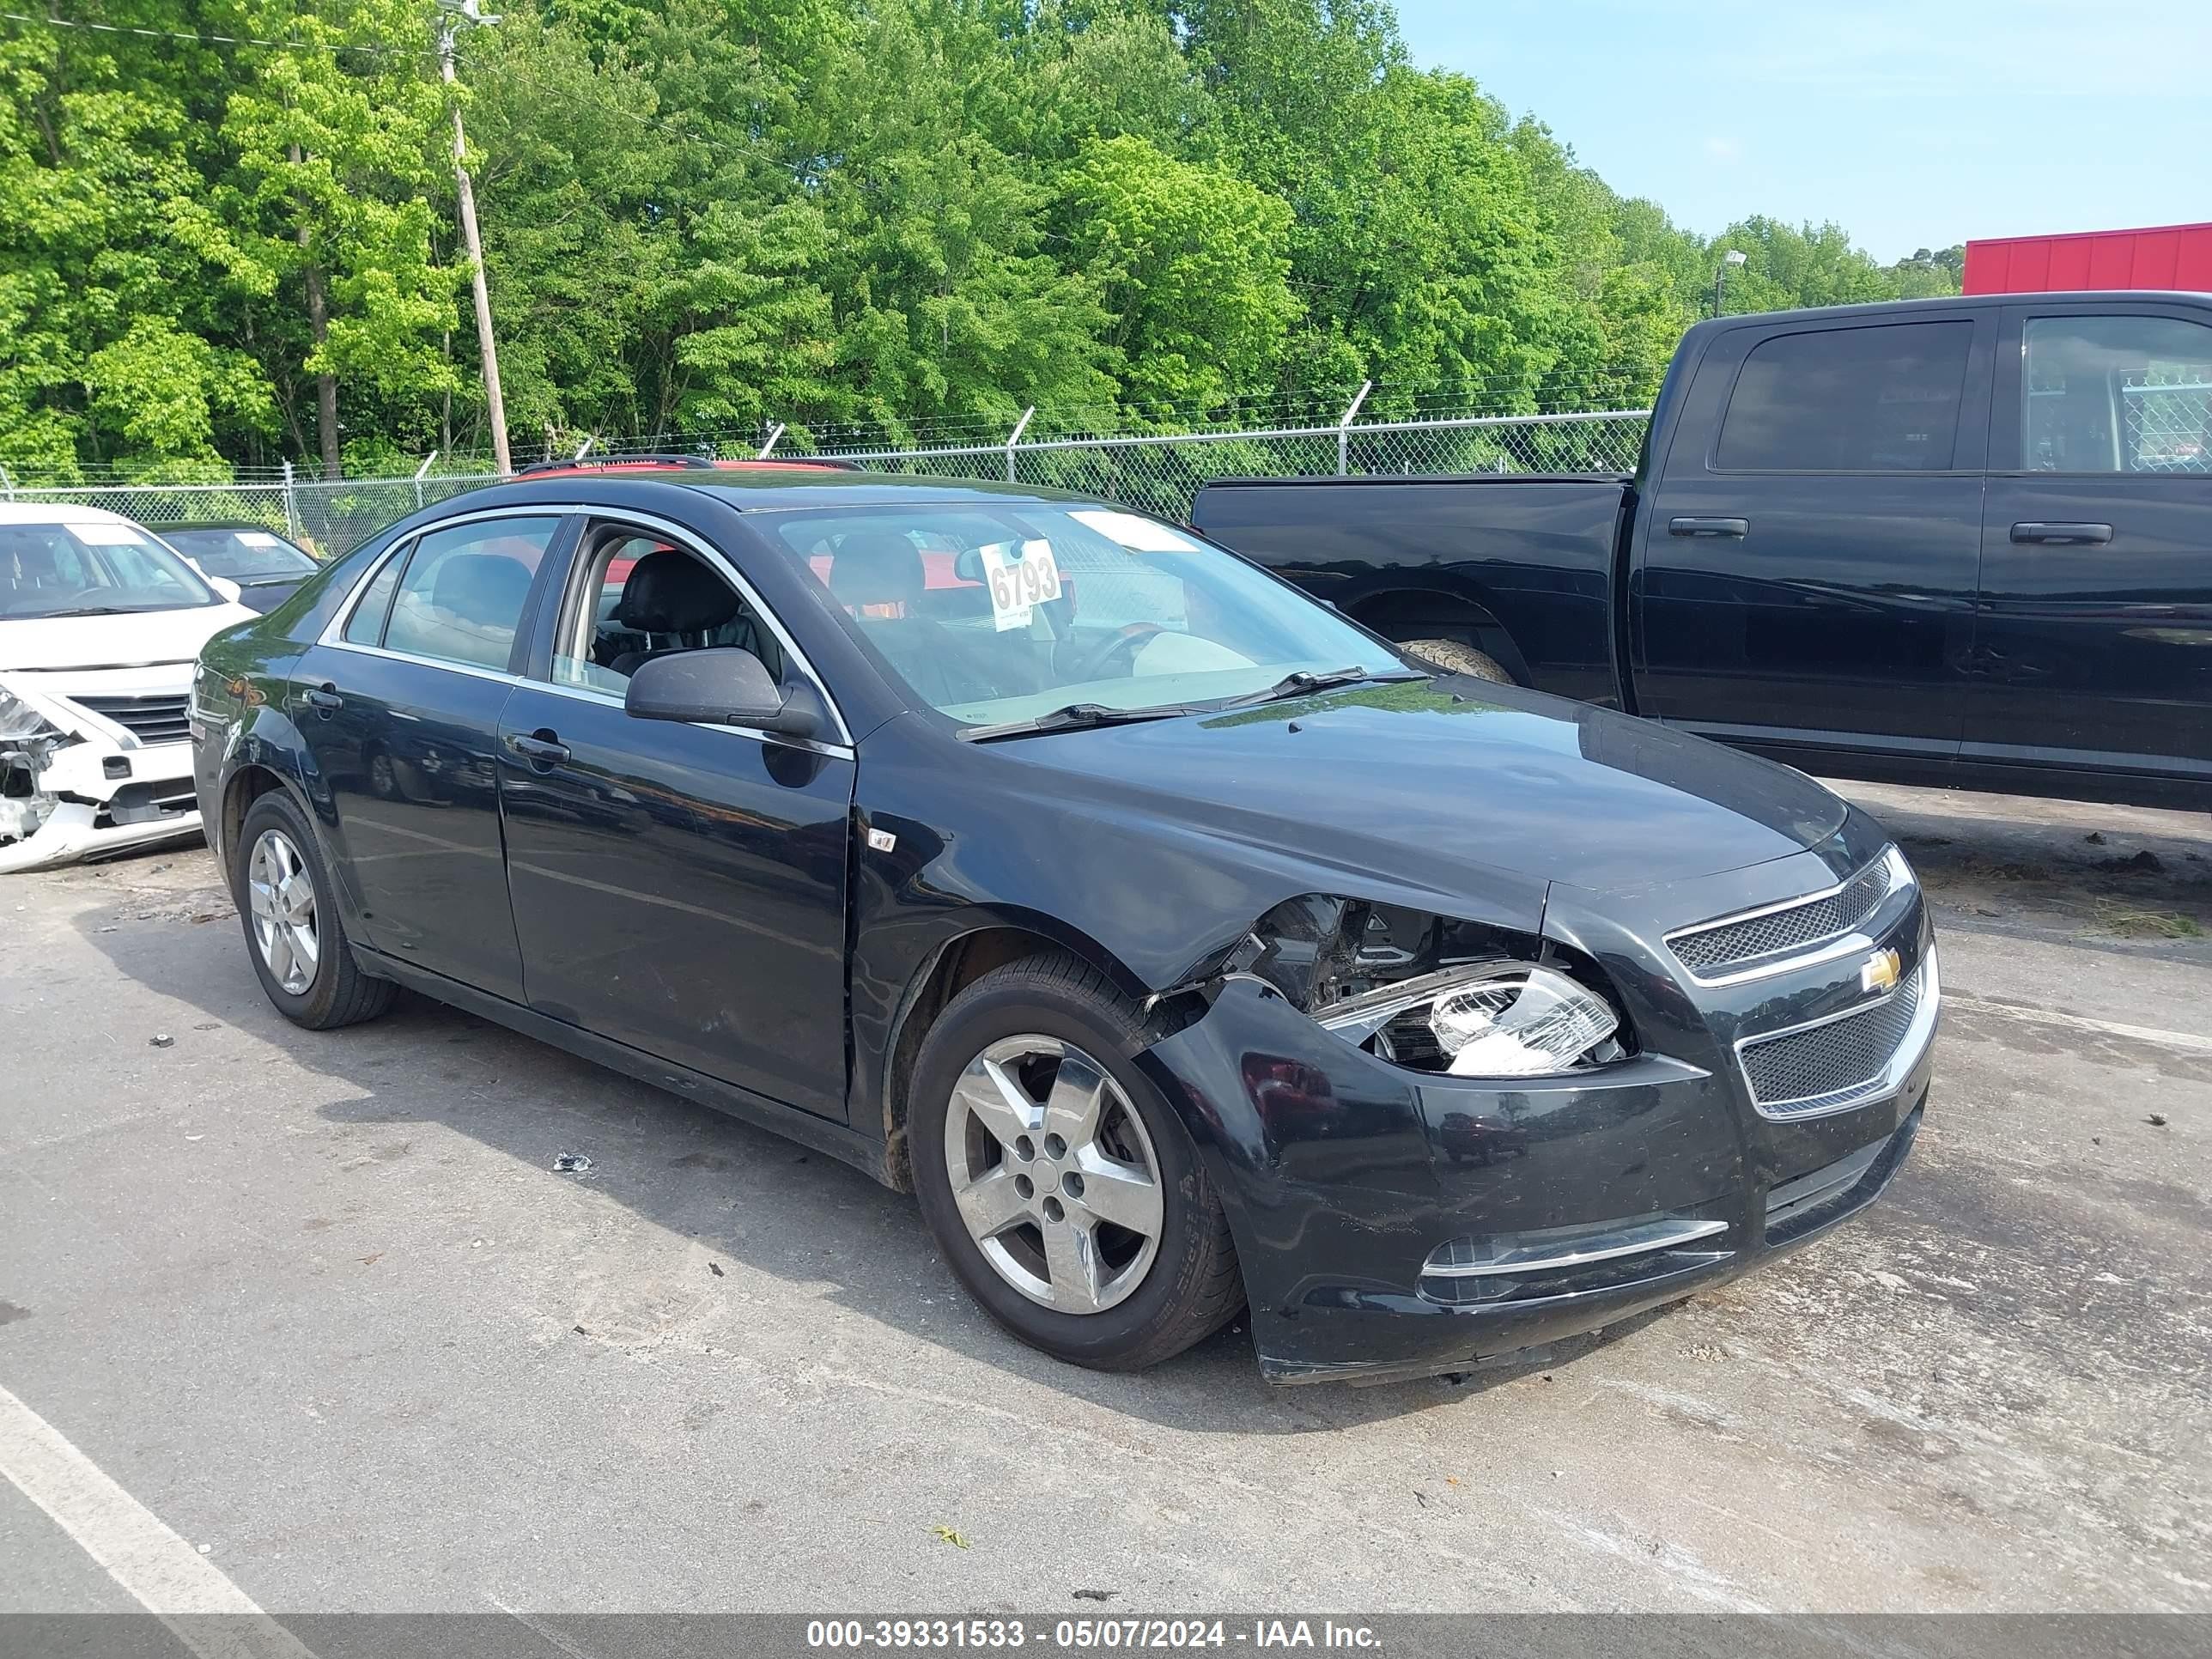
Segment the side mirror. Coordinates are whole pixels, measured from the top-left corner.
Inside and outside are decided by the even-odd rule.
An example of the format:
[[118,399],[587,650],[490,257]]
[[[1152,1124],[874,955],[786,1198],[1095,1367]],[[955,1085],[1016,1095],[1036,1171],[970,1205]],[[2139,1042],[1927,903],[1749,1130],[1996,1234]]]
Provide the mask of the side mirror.
[[223,600],[234,604],[240,600],[243,590],[239,584],[228,579],[210,574],[195,560],[186,557],[185,561],[198,575]]
[[797,739],[811,738],[826,725],[826,710],[812,685],[798,681],[788,692],[778,685],[757,655],[739,647],[722,647],[679,652],[648,659],[630,676],[625,697],[626,712],[635,718],[745,726]]

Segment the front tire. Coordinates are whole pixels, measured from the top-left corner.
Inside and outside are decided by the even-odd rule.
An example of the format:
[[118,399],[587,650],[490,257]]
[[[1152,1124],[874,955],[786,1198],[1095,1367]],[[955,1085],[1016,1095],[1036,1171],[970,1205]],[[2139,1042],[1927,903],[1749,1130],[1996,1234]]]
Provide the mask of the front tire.
[[926,1037],[910,1084],[908,1127],[917,1190],[924,1217],[955,1274],[997,1322],[1029,1345],[1073,1364],[1109,1370],[1137,1370],[1164,1360],[1220,1328],[1243,1304],[1242,1283],[1223,1208],[1184,1127],[1157,1090],[1124,1057],[1139,1045],[1136,1011],[1095,971],[1063,956],[1038,956],[988,973],[953,1000]]
[[317,842],[302,813],[280,789],[258,797],[246,814],[233,853],[232,884],[254,969],[271,1004],[291,1022],[311,1030],[333,1029],[374,1018],[388,1009],[397,988],[392,982],[363,974],[355,962]]

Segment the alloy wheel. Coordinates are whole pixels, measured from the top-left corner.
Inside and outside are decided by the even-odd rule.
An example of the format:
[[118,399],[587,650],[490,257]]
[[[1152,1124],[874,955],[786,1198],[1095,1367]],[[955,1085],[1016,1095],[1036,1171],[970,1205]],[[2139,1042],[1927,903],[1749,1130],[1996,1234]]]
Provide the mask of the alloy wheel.
[[315,886],[298,848],[283,830],[264,830],[253,846],[247,873],[248,896],[255,942],[266,968],[282,989],[291,995],[303,994],[313,983],[320,958]]
[[1058,1312],[1089,1316],[1114,1307],[1138,1290],[1158,1255],[1165,1214],[1159,1159],[1139,1115],[1105,1069],[1083,1050],[1050,1036],[1026,1034],[994,1042],[968,1063],[954,1087],[945,1121],[945,1149],[953,1200],[969,1235],[994,1271],[1022,1296]]

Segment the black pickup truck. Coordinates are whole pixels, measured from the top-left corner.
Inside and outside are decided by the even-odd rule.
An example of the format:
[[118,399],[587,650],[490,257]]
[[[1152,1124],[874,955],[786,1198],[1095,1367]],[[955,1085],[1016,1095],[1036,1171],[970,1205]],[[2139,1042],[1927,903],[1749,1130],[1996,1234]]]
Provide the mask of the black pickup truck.
[[2212,295],[2135,293],[1984,296],[1721,318],[1689,330],[1663,383],[1634,475],[1222,480],[1200,492],[1194,526],[1382,634],[1441,662],[1639,714],[1826,775],[2212,809]]

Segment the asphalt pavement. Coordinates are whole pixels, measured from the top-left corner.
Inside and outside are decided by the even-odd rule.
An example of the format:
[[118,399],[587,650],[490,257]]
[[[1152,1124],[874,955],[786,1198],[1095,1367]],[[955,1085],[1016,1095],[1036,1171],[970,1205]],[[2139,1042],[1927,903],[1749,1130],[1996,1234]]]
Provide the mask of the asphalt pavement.
[[264,1002],[210,855],[197,845],[0,884],[0,1612],[130,1609],[146,1577],[276,1613],[776,1610],[2212,1610],[2212,818],[1851,787],[1900,836],[1935,897],[1948,997],[1934,1097],[1917,1152],[1885,1202],[1812,1248],[1717,1293],[1462,1382],[1277,1390],[1261,1382],[1241,1328],[1146,1376],[1101,1376],[1061,1366],[1011,1341],[970,1305],[935,1255],[912,1202],[818,1155],[454,1012],[410,998],[380,1023],[325,1036],[294,1030]]

